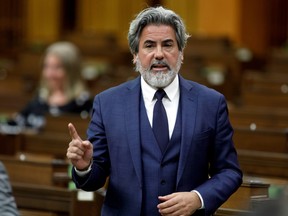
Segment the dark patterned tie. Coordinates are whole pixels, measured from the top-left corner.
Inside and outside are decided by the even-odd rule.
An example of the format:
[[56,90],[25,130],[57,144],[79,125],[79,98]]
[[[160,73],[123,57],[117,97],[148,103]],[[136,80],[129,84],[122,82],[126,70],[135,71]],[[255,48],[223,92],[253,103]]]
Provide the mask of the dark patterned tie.
[[153,126],[152,124],[154,134],[157,141],[159,145],[162,152],[163,154],[169,142],[169,135],[168,122],[166,112],[164,107],[162,103],[162,99],[166,94],[164,90],[162,89],[160,89],[155,93],[155,98],[156,96],[157,100],[154,107],[153,116]]

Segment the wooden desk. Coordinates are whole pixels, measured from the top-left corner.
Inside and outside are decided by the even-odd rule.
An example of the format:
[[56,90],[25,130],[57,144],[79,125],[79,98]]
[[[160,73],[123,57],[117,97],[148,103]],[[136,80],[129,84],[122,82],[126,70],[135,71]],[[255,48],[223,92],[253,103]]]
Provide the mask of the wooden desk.
[[68,125],[70,122],[74,124],[79,135],[80,136],[84,139],[86,138],[86,133],[88,126],[90,122],[90,117],[88,116],[85,118],[80,117],[80,115],[72,115],[67,114],[67,115],[56,116],[46,115],[45,120],[46,118],[46,123],[44,128],[42,132],[46,133],[52,133],[50,132],[57,133],[62,133],[66,135],[66,137],[70,138],[68,127]]
[[34,134],[22,134],[22,144],[21,151],[24,152],[40,154],[48,154],[60,159],[65,159],[66,155],[67,149],[71,140],[71,138],[68,131],[65,133],[49,132]]
[[57,185],[63,187],[67,187],[67,182],[60,181],[58,182],[56,177],[61,173],[68,175],[68,168],[69,164],[67,161],[55,159],[50,156],[44,155],[38,155],[26,153],[20,153],[13,156],[0,155],[0,159],[6,167],[8,173],[11,181],[14,182],[31,183],[31,184],[56,186]]
[[232,209],[224,208],[220,208],[215,212],[214,216],[253,216],[253,212],[245,210]]
[[255,90],[251,90],[246,92],[243,92],[242,96],[243,100],[243,104],[252,106],[265,107],[276,108],[280,108],[287,109],[288,107],[288,95],[287,93],[283,93],[275,94],[273,92],[269,92],[265,93],[260,90],[256,89]]
[[260,176],[267,176],[281,178],[288,178],[288,154],[284,153],[276,153],[259,151],[243,150],[237,150],[238,154],[239,163],[242,170],[245,174]]
[[248,127],[234,127],[234,134],[233,138],[235,145],[237,149],[250,150],[269,152],[288,153],[288,130],[286,129],[263,128],[255,129],[257,130],[252,130]]
[[268,193],[268,189],[270,185],[258,182],[251,182],[245,181],[247,182],[243,182],[240,188],[220,207],[223,208],[231,209],[246,210],[251,210],[251,199],[266,199],[269,197]]
[[59,117],[47,116],[46,119],[46,124],[44,128],[39,132],[30,130],[26,130],[15,134],[4,134],[0,132],[0,144],[1,142],[0,154],[7,155],[14,155],[20,152],[36,153],[43,154],[48,154],[52,155],[57,158],[66,158],[66,153],[69,143],[71,139],[68,128],[68,123],[72,122],[76,128],[78,133],[82,138],[82,139],[86,139],[86,132],[90,119],[88,118],[82,118],[77,115],[64,115]]
[[13,155],[21,150],[22,138],[18,133],[17,135],[11,134],[4,134],[0,133],[0,144],[1,146],[0,151],[0,155]]
[[260,107],[249,107],[246,106],[242,107],[229,107],[229,116],[231,123],[233,127],[238,127],[263,128],[288,128],[288,109],[275,109]]
[[281,76],[270,73],[255,73],[247,73],[243,76],[243,80],[241,88],[242,90],[242,101],[243,105],[255,106],[260,107],[281,108],[288,109],[288,76],[283,73]]
[[96,192],[86,193],[82,191],[74,190],[70,190],[56,187],[27,184],[12,182],[13,193],[15,197],[18,208],[24,212],[35,211],[42,212],[43,214],[57,216],[78,216],[82,215],[89,216],[100,216],[101,207],[103,202],[104,197],[100,193]]

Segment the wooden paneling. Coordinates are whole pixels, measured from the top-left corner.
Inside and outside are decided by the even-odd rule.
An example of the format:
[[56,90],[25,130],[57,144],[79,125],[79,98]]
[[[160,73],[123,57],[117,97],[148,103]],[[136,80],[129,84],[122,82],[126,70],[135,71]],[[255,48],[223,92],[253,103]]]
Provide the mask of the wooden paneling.
[[270,52],[271,48],[277,46],[277,47],[285,45],[287,39],[288,25],[288,17],[287,15],[288,5],[286,0],[277,0],[273,1],[267,0],[256,0],[252,1],[248,0],[241,0],[241,22],[240,27],[241,41],[244,45],[248,47],[257,55],[264,57]]
[[84,0],[79,2],[79,10],[78,12],[80,16],[79,18],[78,27],[79,31],[83,33],[101,33],[114,33],[119,40],[119,44],[127,49],[127,35],[129,24],[134,17],[134,15],[147,6],[146,1],[144,0],[125,1],[115,0],[102,1],[100,0],[92,1],[94,0]]
[[179,4],[179,2],[172,0],[163,0],[162,3],[163,6],[174,11],[181,16],[186,26],[186,30],[191,34],[196,33],[198,29],[199,13],[199,0],[192,0],[194,1],[188,0],[181,0],[181,4]]
[[198,28],[196,34],[199,33],[200,35],[221,36],[227,36],[234,41],[239,42],[239,30],[240,32],[239,25],[241,13],[240,15],[240,9],[241,1],[237,0],[218,0],[214,1],[204,0],[199,0],[198,3],[199,7],[198,8],[198,19],[197,23]]
[[57,0],[48,0],[44,5],[42,1],[34,0],[27,0],[25,10],[25,16],[26,20],[25,29],[25,38],[28,44],[35,43],[35,42],[40,43],[50,42],[58,39],[59,37],[61,20],[60,17],[60,10],[61,2]]

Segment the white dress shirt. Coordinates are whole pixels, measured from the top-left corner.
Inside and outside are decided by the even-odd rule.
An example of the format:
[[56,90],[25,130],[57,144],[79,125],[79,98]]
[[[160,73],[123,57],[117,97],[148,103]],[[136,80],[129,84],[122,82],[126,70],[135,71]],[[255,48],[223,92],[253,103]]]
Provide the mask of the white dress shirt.
[[[179,102],[180,95],[179,86],[179,80],[178,76],[176,76],[170,85],[164,88],[165,93],[166,91],[166,95],[162,100],[162,102],[166,111],[168,121],[169,131],[169,138],[171,138],[176,121]],[[153,112],[154,106],[157,100],[154,96],[157,90],[157,89],[150,86],[144,81],[143,77],[141,77],[141,85],[142,93],[146,110],[151,127],[153,127],[152,123],[153,121]]]

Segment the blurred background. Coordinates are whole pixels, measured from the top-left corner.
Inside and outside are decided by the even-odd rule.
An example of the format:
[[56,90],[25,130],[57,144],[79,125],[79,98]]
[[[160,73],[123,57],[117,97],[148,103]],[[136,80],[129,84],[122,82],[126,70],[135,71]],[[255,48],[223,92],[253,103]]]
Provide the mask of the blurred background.
[[[288,2],[284,0],[277,0],[273,1],[267,0],[183,0],[179,1],[167,0],[81,0],[50,0],[45,2],[41,0],[0,0],[0,80],[16,77],[23,80],[21,94],[27,93],[29,99],[29,93],[33,92],[40,74],[39,69],[39,63],[45,47],[55,41],[68,40],[79,46],[83,55],[83,76],[87,81],[93,94],[118,83],[137,75],[133,71],[132,58],[128,48],[126,36],[130,22],[139,11],[148,6],[162,5],[175,11],[181,15],[185,22],[188,31],[192,36],[188,43],[182,73],[187,78],[192,78],[211,86],[224,93],[230,101],[239,103],[240,89],[240,84],[243,73],[247,70],[266,70],[273,58],[282,58],[287,47],[288,21]],[[21,106],[26,97],[16,102]],[[20,88],[14,89],[11,85],[9,91],[16,91]],[[3,86],[0,90],[0,96],[4,90]]]
[[[130,22],[139,11],[149,6],[161,5],[173,10],[182,17],[191,36],[184,51],[184,62],[180,72],[185,78],[197,81],[221,92],[227,98],[230,118],[234,131],[234,139],[241,167],[244,173],[244,183],[237,193],[220,208],[216,215],[238,215],[267,204],[284,196],[287,204],[288,165],[288,0],[282,0],[67,0],[0,0],[0,123],[6,121],[10,115],[22,109],[35,94],[41,75],[43,53],[50,44],[59,41],[70,41],[79,47],[82,55],[82,65],[81,74],[92,96],[106,89],[138,76],[134,69],[126,37]],[[99,214],[103,197],[93,193],[87,195],[81,191],[69,190],[75,188],[70,177],[70,166],[66,159],[66,151],[69,140],[67,126],[68,122],[77,122],[77,128],[81,136],[85,137],[89,118],[70,116],[55,117],[48,115],[45,127],[33,134],[25,132],[12,134],[0,132],[0,159],[6,165],[12,184],[18,206],[23,216],[95,215],[90,212]]]

